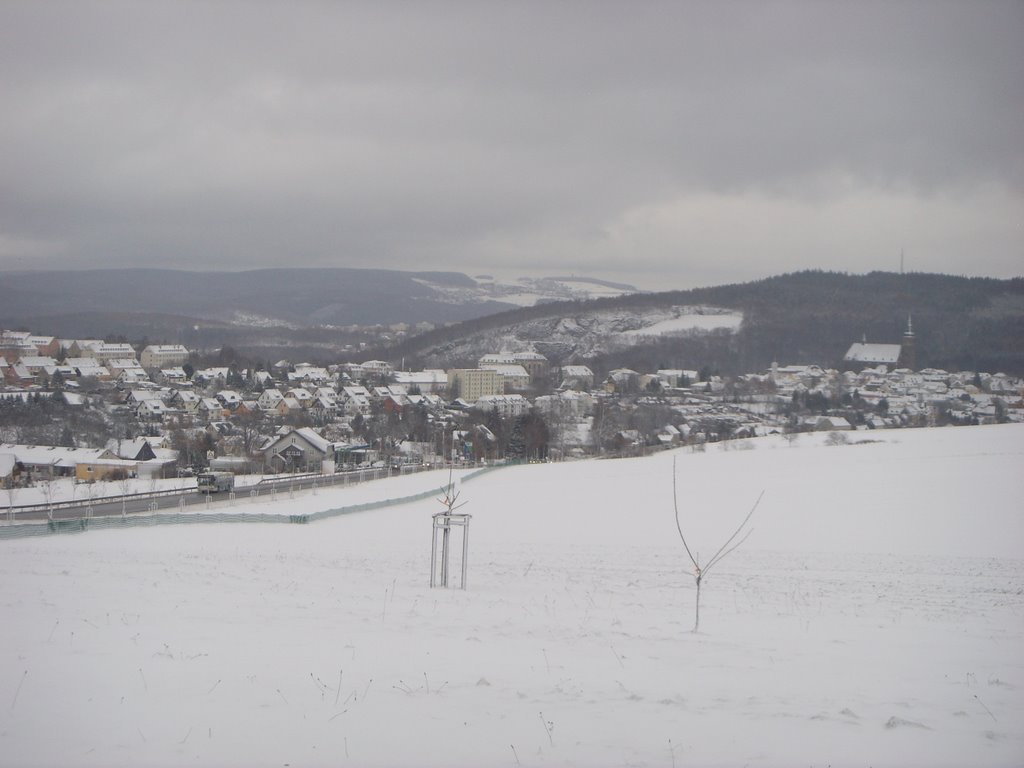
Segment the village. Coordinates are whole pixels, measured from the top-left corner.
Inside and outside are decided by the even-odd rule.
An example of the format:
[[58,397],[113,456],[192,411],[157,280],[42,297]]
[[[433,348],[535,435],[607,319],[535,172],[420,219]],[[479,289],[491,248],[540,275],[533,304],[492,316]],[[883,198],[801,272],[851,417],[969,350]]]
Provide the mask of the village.
[[680,445],[694,446],[778,433],[795,440],[802,432],[829,431],[831,441],[846,442],[848,432],[896,428],[999,423],[1024,420],[1024,379],[999,373],[916,369],[913,328],[909,321],[901,344],[854,343],[836,365],[773,364],[769,370],[725,378],[706,369],[614,370],[596,373],[585,365],[553,365],[535,350],[495,351],[462,368],[403,370],[382,359],[323,366],[283,360],[263,368],[236,366],[196,367],[202,356],[182,345],[145,345],[84,339],[63,339],[10,330],[0,332],[0,481],[7,488],[28,486],[60,476],[84,483],[123,478],[189,477],[210,468],[244,474],[335,472],[369,467],[394,469],[423,464],[562,460],[592,456],[629,456]]

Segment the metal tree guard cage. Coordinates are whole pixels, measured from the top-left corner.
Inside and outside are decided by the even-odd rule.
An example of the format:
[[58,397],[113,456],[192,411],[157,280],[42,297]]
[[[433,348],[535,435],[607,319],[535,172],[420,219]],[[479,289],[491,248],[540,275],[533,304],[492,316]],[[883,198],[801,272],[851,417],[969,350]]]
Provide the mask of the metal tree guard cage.
[[462,544],[460,589],[466,590],[468,551],[468,528],[472,515],[445,511],[433,514],[433,527],[430,588],[438,586],[446,589],[449,585],[451,537],[453,528],[461,529]]

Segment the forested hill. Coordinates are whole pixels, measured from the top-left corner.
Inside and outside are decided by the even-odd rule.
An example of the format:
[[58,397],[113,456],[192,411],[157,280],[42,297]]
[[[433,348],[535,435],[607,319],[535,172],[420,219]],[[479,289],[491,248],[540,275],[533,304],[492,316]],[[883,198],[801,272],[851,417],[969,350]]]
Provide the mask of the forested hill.
[[551,303],[471,320],[418,336],[386,351],[386,357],[429,364],[468,363],[481,348],[505,341],[509,347],[522,347],[530,340],[545,339],[556,323],[626,313],[634,316],[684,306],[722,307],[744,313],[740,331],[637,337],[628,345],[559,345],[549,350],[562,362],[589,362],[602,370],[623,366],[648,370],[654,367],[710,368],[726,373],[762,370],[773,362],[836,365],[852,342],[899,343],[911,315],[916,339],[918,366],[1024,374],[1024,278],[1004,280],[919,273],[902,274],[877,272],[861,275],[806,270],[752,282],[690,290],[631,295],[583,302]]

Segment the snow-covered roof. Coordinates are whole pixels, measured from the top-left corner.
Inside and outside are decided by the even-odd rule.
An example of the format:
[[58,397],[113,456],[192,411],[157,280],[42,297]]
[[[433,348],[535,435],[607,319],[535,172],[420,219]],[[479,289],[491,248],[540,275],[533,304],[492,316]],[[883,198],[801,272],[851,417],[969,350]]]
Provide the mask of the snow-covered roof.
[[146,438],[138,438],[134,439],[113,439],[107,442],[106,449],[110,451],[118,457],[124,459],[134,459],[149,446],[152,451],[152,447]]
[[898,344],[853,343],[844,357],[844,361],[889,364],[895,364],[899,358],[902,347]]
[[566,378],[578,378],[593,377],[593,372],[586,365],[567,365],[561,367],[562,376]]
[[56,446],[9,444],[0,444],[0,454],[7,454],[14,455],[19,462],[38,466],[47,465],[62,467],[70,467],[80,463],[88,463],[103,459],[114,458],[113,454],[105,449],[85,448],[71,448]]
[[0,453],[0,478],[5,478],[11,475],[15,466],[17,461],[15,455],[8,453]]
[[150,345],[144,348],[143,352],[148,352],[152,354],[183,354],[188,355],[189,351],[185,346],[178,344],[180,345]]
[[47,356],[22,356],[19,362],[23,365],[30,368],[43,368],[47,366],[53,366],[57,364],[57,362],[54,358]]
[[507,378],[524,377],[528,378],[529,374],[525,368],[521,365],[515,364],[506,364],[489,363],[481,365],[481,368],[495,371],[500,375]]
[[407,386],[425,384],[447,384],[447,372],[440,369],[424,369],[426,370],[407,372],[399,371],[394,374],[396,382]]

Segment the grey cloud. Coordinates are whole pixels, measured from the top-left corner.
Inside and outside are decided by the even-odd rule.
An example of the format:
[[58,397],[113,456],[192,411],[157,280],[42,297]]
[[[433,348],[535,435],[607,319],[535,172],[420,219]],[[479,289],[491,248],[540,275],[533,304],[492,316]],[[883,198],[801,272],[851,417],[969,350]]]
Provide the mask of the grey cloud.
[[[707,274],[758,276],[782,266],[810,266],[829,233],[818,231],[813,204],[853,211],[842,201],[867,195],[933,202],[951,196],[977,215],[978,252],[1021,253],[1021,234],[986,230],[993,188],[1010,204],[1024,197],[1024,54],[1024,7],[1018,3],[223,3],[28,3],[0,5],[0,97],[5,106],[0,139],[0,268],[124,265],[160,259],[163,264],[238,268],[286,263],[445,268],[486,271],[503,266],[672,275],[681,253]],[[734,204],[720,210],[765,212],[773,201],[790,203],[809,235],[775,251],[771,242],[748,256],[708,203],[715,198],[760,202],[759,209]],[[651,210],[714,219],[713,238]],[[907,221],[903,240],[935,243],[923,215]],[[820,266],[858,271],[872,260],[822,256]],[[649,234],[621,224],[632,217],[653,221]],[[856,222],[844,222],[843,236],[857,237]],[[992,259],[990,270],[1005,270],[1005,260]],[[950,250],[950,271],[963,271]]]

